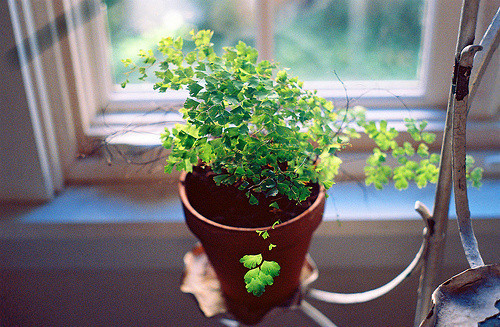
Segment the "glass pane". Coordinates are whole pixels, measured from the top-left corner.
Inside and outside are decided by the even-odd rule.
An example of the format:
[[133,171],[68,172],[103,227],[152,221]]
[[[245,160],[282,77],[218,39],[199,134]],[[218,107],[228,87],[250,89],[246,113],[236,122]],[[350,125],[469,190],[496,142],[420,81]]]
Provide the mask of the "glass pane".
[[336,80],[335,71],[341,80],[417,80],[421,40],[424,0],[148,0],[102,0],[107,4],[115,83],[119,83],[124,80],[122,59],[135,57],[138,49],[152,49],[162,36],[187,36],[191,29],[210,29],[214,31],[214,43],[219,54],[223,46],[234,45],[239,39],[254,47],[258,13],[256,13],[257,1],[273,1],[275,8],[273,25],[274,35],[274,59],[305,81]]
[[335,80],[334,70],[342,80],[380,80],[417,79],[421,41],[422,21],[424,0],[290,0],[292,1],[276,1],[274,58],[284,66],[291,68],[292,72],[305,80]]
[[139,49],[154,49],[161,37],[172,36],[187,36],[192,29],[209,29],[214,31],[213,42],[216,46],[216,50],[219,54],[224,46],[234,45],[240,40],[255,47],[255,15],[254,10],[255,0],[182,0],[103,0],[107,7],[109,30],[112,48],[112,55],[115,83],[120,83],[126,78],[123,74],[126,70],[120,60],[126,58],[135,58]]

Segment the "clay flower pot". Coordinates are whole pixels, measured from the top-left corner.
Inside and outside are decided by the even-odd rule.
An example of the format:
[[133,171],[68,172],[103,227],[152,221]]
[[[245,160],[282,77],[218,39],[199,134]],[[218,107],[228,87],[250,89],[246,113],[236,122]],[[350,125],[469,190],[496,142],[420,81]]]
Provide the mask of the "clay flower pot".
[[[194,209],[189,201],[188,194],[197,190],[187,190],[185,184],[187,174],[182,173],[179,185],[180,196],[183,206],[187,225],[200,241],[219,279],[228,310],[243,323],[250,324],[256,323],[271,309],[284,303],[294,295],[298,289],[301,269],[304,263],[312,235],[319,225],[322,219],[325,202],[325,190],[321,190],[316,200],[306,211],[292,219],[276,226],[270,233],[272,242],[276,247],[269,251],[269,240],[262,239],[256,231],[271,228],[246,228],[226,226],[207,219]],[[265,260],[277,261],[281,267],[280,275],[275,278],[273,285],[267,286],[263,295],[257,297],[247,292],[243,277],[248,270],[239,261],[244,255],[262,253]]]

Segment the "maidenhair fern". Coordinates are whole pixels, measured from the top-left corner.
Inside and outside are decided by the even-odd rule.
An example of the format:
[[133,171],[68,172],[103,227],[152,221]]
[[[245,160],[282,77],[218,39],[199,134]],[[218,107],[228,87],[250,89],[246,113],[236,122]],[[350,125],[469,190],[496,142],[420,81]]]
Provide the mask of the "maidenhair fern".
[[[236,185],[248,198],[251,204],[259,204],[258,197],[286,197],[291,201],[302,202],[310,196],[312,183],[318,183],[328,190],[333,184],[342,162],[336,154],[348,145],[350,139],[359,137],[363,132],[376,142],[366,167],[366,183],[379,189],[393,180],[397,189],[406,189],[411,181],[422,187],[437,180],[439,156],[430,153],[428,145],[434,142],[435,135],[425,131],[427,123],[406,119],[406,128],[414,141],[401,143],[398,139],[398,131],[385,121],[373,122],[366,121],[364,108],[334,108],[333,103],[304,88],[301,80],[290,75],[288,71],[269,61],[258,61],[258,51],[240,41],[235,47],[225,47],[222,56],[216,54],[211,42],[212,32],[203,30],[196,33],[191,31],[191,40],[163,38],[156,49],[162,58],[158,58],[152,50],[139,51],[140,64],[128,59],[122,61],[131,70],[126,74],[138,73],[138,80],[145,80],[151,72],[157,80],[153,88],[161,93],[170,90],[186,90],[188,95],[181,111],[186,122],[165,130],[161,137],[164,148],[170,150],[165,169],[169,174],[174,168],[190,172],[198,164],[210,167],[215,174],[214,181],[219,185]],[[244,256],[240,261],[249,269],[244,278],[248,292],[260,296],[267,285],[272,285],[275,277],[279,275],[280,267],[278,263],[264,260],[261,254]],[[482,172],[476,168],[467,175],[478,186]],[[264,240],[272,234],[272,229],[258,232]],[[194,44],[194,51],[184,51],[186,41]],[[277,201],[270,203],[270,210],[280,210]],[[269,243],[269,251],[279,245]],[[391,156],[395,165],[387,165]],[[123,87],[130,81],[127,77]]]

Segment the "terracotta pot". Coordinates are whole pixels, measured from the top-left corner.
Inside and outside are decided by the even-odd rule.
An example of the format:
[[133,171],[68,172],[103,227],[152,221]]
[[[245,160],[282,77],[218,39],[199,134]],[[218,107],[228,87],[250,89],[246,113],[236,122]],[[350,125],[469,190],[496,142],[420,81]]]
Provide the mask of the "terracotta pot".
[[[179,188],[187,225],[200,241],[219,279],[228,309],[240,321],[247,324],[257,323],[269,310],[284,303],[295,294],[299,286],[300,271],[303,265],[313,232],[317,229],[322,219],[325,202],[325,193],[323,189],[319,192],[318,198],[305,212],[269,231],[271,242],[278,245],[269,252],[268,248],[270,241],[261,238],[255,231],[271,228],[245,228],[226,226],[212,221],[199,214],[190,204],[185,186],[186,173],[182,173]],[[248,270],[238,261],[245,255],[263,253],[264,260],[277,261],[281,267],[280,274],[274,280],[274,284],[266,287],[264,294],[258,297],[247,292],[243,277]]]

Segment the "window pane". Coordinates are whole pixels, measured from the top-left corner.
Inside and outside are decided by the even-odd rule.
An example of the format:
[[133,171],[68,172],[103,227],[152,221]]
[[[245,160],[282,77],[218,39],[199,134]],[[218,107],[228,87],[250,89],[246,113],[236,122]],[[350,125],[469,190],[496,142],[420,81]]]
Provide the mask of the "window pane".
[[271,1],[275,9],[272,29],[274,33],[273,56],[282,66],[290,68],[293,74],[310,81],[336,80],[335,71],[341,80],[417,80],[421,42],[424,0],[182,0],[102,0],[107,4],[115,83],[120,83],[124,80],[122,58],[135,58],[138,49],[152,49],[162,36],[187,36],[191,29],[210,29],[214,31],[213,41],[219,54],[223,46],[234,45],[240,40],[255,47],[257,17],[263,13],[255,13],[258,1]]
[[126,58],[135,58],[139,49],[154,49],[161,37],[170,36],[188,36],[191,29],[209,29],[214,31],[213,43],[215,44],[217,53],[222,52],[222,47],[234,45],[240,40],[255,47],[255,19],[254,6],[255,0],[182,0],[103,0],[107,6],[109,30],[112,48],[112,56],[114,72],[114,79],[116,83],[121,83],[125,78],[123,74],[126,70],[120,60]]
[[295,0],[293,1],[278,1],[275,19],[275,59],[284,66],[291,68],[292,72],[305,80],[336,80],[334,70],[342,80],[372,80],[417,79],[421,42],[422,20],[424,0]]

